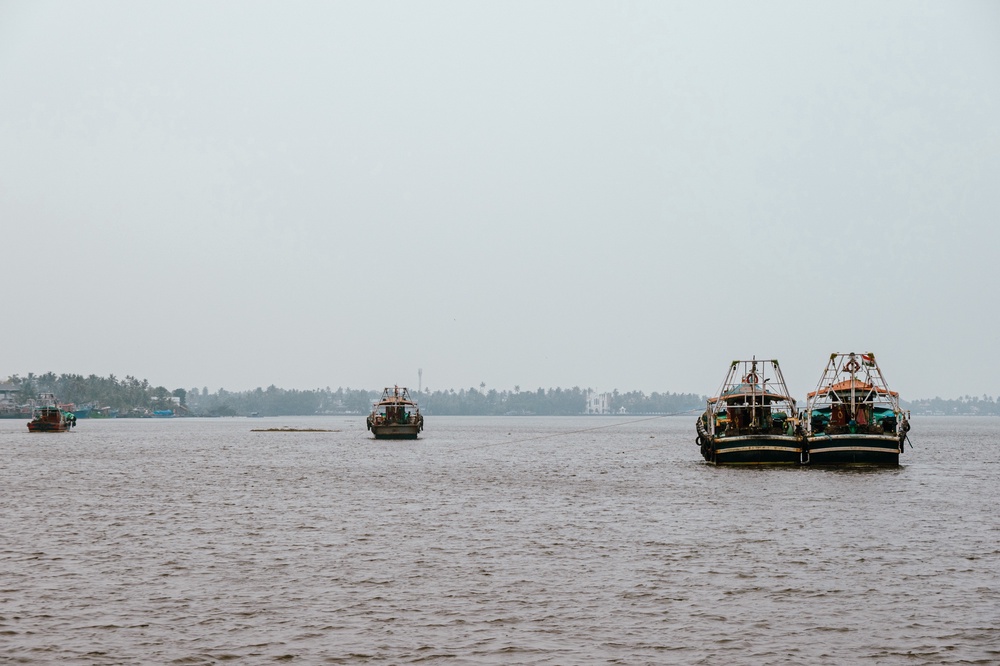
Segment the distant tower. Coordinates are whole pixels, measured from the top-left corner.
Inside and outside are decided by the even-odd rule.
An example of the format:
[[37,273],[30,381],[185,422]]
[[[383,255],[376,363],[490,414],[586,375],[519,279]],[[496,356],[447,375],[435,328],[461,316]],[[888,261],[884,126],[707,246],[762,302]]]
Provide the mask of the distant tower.
[[418,368],[418,393],[422,393],[422,368]]

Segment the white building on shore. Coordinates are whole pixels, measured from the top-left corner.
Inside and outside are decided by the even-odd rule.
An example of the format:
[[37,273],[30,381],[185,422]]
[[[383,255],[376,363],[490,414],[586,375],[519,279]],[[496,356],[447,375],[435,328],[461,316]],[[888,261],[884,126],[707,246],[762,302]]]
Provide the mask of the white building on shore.
[[586,414],[611,414],[611,398],[613,396],[609,393],[597,393],[590,390],[587,395]]

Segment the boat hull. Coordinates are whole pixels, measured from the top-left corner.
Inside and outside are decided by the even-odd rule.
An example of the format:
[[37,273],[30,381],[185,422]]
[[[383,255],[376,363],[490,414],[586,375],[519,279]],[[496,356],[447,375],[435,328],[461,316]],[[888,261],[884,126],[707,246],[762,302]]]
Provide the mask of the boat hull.
[[756,464],[773,465],[798,465],[802,459],[802,440],[797,436],[760,434],[762,435],[739,435],[728,437],[709,437],[702,448],[704,457],[710,462],[717,465],[752,465]]
[[898,465],[901,448],[899,439],[895,436],[868,434],[839,434],[829,435],[821,434],[806,437],[805,443],[806,453],[803,458],[811,465],[836,465],[853,464]]
[[416,439],[420,430],[420,424],[383,424],[381,425],[371,425],[370,429],[376,439]]
[[70,428],[69,424],[65,422],[61,423],[37,422],[32,421],[28,423],[28,428],[29,432],[67,432]]

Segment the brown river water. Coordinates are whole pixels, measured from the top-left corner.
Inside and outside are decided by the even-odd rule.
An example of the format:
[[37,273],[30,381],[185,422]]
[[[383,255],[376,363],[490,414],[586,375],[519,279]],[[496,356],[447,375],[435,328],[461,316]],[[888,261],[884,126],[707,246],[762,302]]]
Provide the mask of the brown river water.
[[[910,448],[898,468],[714,468],[698,454],[693,415],[658,418],[430,417],[418,441],[376,441],[365,431],[364,416],[227,419],[81,420],[72,433],[28,433],[25,421],[0,421],[0,664],[411,663],[486,664],[1000,664],[1000,418],[915,417]],[[281,426],[330,429],[326,432],[252,432]]]

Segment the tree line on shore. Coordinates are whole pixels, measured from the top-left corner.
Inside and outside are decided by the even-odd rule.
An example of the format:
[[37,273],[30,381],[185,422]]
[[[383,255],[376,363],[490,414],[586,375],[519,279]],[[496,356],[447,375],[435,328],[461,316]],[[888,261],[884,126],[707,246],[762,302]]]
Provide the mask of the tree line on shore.
[[[42,375],[12,376],[5,383],[17,387],[17,404],[28,404],[42,393],[53,393],[59,402],[113,409],[121,416],[149,414],[157,410],[172,409],[180,415],[197,416],[280,416],[326,414],[363,414],[371,410],[373,402],[379,398],[381,391],[329,387],[309,390],[283,389],[273,386],[243,391],[227,391],[224,387],[211,394],[207,388],[171,389],[129,376],[121,380],[113,375],[106,377],[48,373]],[[412,396],[428,415],[575,415],[585,413],[590,389],[539,388],[533,391],[485,389],[483,384],[478,388],[414,392]],[[652,414],[678,413],[697,409],[705,405],[705,397],[689,394],[632,391],[623,393],[616,390],[608,395],[606,408],[609,413]]]
[[[201,416],[281,416],[327,414],[362,414],[368,412],[382,391],[330,387],[308,390],[282,389],[275,386],[235,392],[221,389],[211,394],[207,388],[171,389],[129,376],[124,377],[69,374],[58,375],[50,372],[41,375],[11,376],[4,383],[16,387],[15,402],[27,405],[41,393],[53,393],[60,402],[114,409],[120,416],[145,415],[161,409],[173,409],[178,415]],[[590,389],[539,388],[533,391],[486,389],[482,384],[477,388],[414,392],[413,396],[427,415],[574,415],[586,413]],[[608,394],[606,408],[608,413],[641,414],[672,414],[704,409],[706,397],[688,393],[654,392],[650,395],[640,391],[620,392],[616,390]],[[1000,415],[1000,399],[967,395],[954,399],[920,399],[902,402],[902,406],[917,415]]]
[[1000,416],[1000,398],[995,399],[991,396],[985,395],[981,397],[967,395],[954,399],[943,399],[939,397],[928,399],[919,399],[911,401],[901,401],[901,406],[910,410],[912,414],[925,415]]
[[[211,395],[204,389],[196,395],[193,390],[187,393],[187,406],[193,413],[207,415],[229,415],[258,414],[262,416],[321,414],[360,414],[370,412],[373,403],[381,396],[381,391],[345,388],[304,391],[286,390],[271,386],[266,389],[238,392],[219,391]],[[588,391],[575,387],[570,389],[554,388],[531,391],[484,390],[473,388],[457,390],[411,392],[411,397],[419,403],[422,412],[429,415],[576,415],[586,412]],[[609,404],[609,412],[640,413],[659,413],[682,412],[704,405],[705,398],[691,394],[646,394],[636,391],[623,394],[614,392]]]

